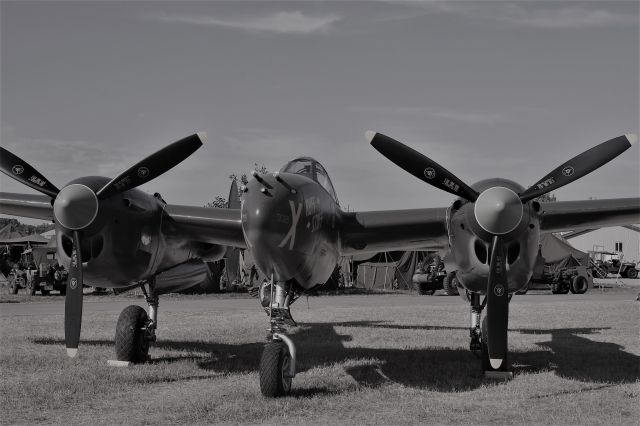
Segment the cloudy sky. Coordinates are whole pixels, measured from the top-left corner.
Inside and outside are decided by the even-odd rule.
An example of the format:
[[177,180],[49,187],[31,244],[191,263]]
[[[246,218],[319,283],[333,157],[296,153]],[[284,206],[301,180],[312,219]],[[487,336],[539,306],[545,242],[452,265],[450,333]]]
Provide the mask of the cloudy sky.
[[[196,2],[23,2],[1,1],[1,144],[25,159],[59,186],[75,177],[95,174],[112,176],[166,144],[197,131],[208,131],[209,142],[183,164],[141,188],[159,193],[170,203],[201,205],[228,190],[228,174],[249,171],[256,161],[275,171],[294,156],[306,155],[316,157],[328,169],[344,209],[359,210],[445,206],[453,197],[423,184],[378,154],[364,139],[365,130],[377,130],[399,139],[437,161],[469,183],[499,175],[529,185],[567,159],[607,139],[639,130],[639,2],[524,2]],[[555,193],[561,200],[639,196],[639,151],[637,146],[603,168]],[[3,176],[1,191],[33,192]]]

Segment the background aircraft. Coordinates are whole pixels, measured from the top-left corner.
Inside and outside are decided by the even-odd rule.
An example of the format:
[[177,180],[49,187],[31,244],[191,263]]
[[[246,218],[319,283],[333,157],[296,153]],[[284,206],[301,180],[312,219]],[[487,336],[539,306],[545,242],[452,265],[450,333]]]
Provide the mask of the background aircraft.
[[[369,134],[375,147],[433,185],[465,197],[449,207],[361,212],[343,212],[326,170],[312,158],[296,158],[275,174],[253,174],[254,178],[244,187],[241,209],[220,209],[166,204],[159,195],[149,196],[133,187],[168,170],[200,146],[202,136],[192,135],[143,160],[114,179],[88,177],[77,179],[59,190],[26,163],[6,150],[2,150],[1,171],[45,194],[46,196],[0,193],[0,206],[4,214],[55,220],[61,255],[72,263],[67,293],[65,321],[65,338],[70,355],[75,355],[79,339],[83,273],[111,281],[99,284],[103,287],[123,287],[138,284],[148,293],[149,315],[138,307],[126,307],[117,323],[116,352],[119,360],[137,362],[146,360],[149,343],[155,339],[158,296],[195,277],[203,261],[223,257],[226,246],[251,249],[258,266],[272,281],[260,290],[260,300],[270,318],[270,334],[260,362],[260,389],[266,397],[288,394],[295,373],[296,347],[285,332],[285,326],[294,323],[289,306],[305,292],[327,281],[340,255],[414,248],[451,249],[467,286],[474,294],[472,299],[471,348],[483,351],[483,369],[505,370],[508,295],[526,283],[520,281],[530,275],[540,232],[635,223],[640,213],[639,198],[541,204],[531,200],[536,196],[570,182],[612,159],[630,146],[631,138],[619,137],[575,158],[571,171],[562,165],[530,190],[505,180],[488,180],[469,187],[437,164],[383,135]],[[483,306],[478,295],[486,293],[489,307],[483,335],[478,322]]]

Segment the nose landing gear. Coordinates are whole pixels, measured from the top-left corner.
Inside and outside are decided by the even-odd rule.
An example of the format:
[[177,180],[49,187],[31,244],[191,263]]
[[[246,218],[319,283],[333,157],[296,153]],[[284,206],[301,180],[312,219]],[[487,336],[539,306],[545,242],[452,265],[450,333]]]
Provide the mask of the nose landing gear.
[[261,393],[267,397],[277,397],[287,395],[291,389],[292,380],[296,373],[296,348],[291,339],[287,336],[285,325],[296,326],[295,322],[291,316],[290,309],[293,293],[291,286],[284,282],[274,282],[273,275],[270,283],[264,283],[260,290],[260,300],[270,318],[270,326],[266,344],[260,362],[260,385]]
[[480,321],[481,313],[484,307],[484,302],[482,305],[480,302],[480,295],[477,293],[472,293],[470,302],[471,306],[470,317],[470,351],[480,351],[482,348],[482,333],[480,325]]

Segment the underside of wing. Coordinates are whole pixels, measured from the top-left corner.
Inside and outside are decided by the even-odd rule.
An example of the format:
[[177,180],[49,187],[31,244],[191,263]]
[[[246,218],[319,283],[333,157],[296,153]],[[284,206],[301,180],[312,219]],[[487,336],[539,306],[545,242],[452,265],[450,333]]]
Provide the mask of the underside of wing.
[[50,197],[45,195],[10,193],[1,192],[0,195],[0,214],[24,217],[52,221],[53,219],[53,209]]
[[178,205],[166,205],[165,210],[178,226],[178,230],[190,239],[197,241],[240,248],[246,248],[246,243],[243,235],[240,209],[234,209],[214,208]]
[[612,226],[620,226],[640,223],[640,198],[623,198],[619,199],[570,201],[546,203],[541,203],[541,232],[575,231],[585,229],[589,229]]
[[426,249],[441,250],[447,247],[446,208],[431,208],[427,209],[420,209],[356,212],[341,212],[341,238],[343,255],[350,255],[368,252],[395,250]]

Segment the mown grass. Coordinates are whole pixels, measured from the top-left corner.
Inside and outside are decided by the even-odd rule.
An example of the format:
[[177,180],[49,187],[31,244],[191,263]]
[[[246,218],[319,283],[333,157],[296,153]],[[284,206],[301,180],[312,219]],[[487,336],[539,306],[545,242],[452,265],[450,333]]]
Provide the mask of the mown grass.
[[106,360],[113,358],[113,335],[117,314],[89,313],[85,315],[80,359],[66,359],[60,315],[2,317],[0,321],[0,424],[145,424],[149,423],[304,424],[637,424],[640,417],[640,319],[633,290],[627,300],[563,301],[551,295],[541,303],[512,303],[509,342],[515,378],[504,383],[483,380],[478,361],[468,349],[468,307],[462,303],[441,303],[445,298],[424,298],[425,304],[409,303],[408,296],[345,296],[346,302],[335,297],[317,297],[294,305],[294,316],[301,325],[291,331],[299,351],[299,375],[295,378],[292,396],[274,400],[261,397],[258,386],[258,364],[268,321],[259,309],[215,310],[222,301],[210,295],[211,308],[182,313],[179,307],[194,299],[190,296],[161,307],[159,341],[152,351],[152,363],[128,368],[107,367]]

